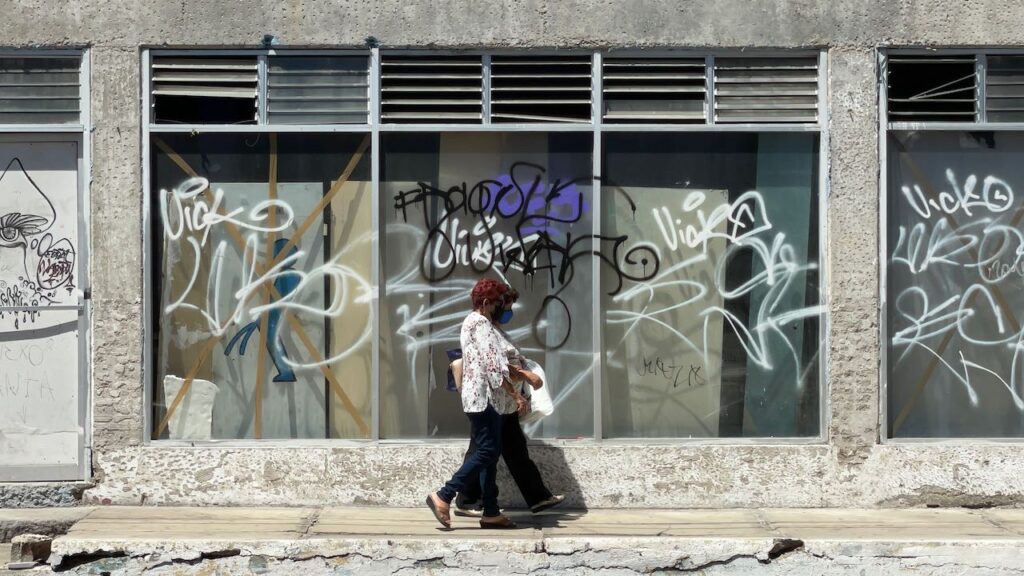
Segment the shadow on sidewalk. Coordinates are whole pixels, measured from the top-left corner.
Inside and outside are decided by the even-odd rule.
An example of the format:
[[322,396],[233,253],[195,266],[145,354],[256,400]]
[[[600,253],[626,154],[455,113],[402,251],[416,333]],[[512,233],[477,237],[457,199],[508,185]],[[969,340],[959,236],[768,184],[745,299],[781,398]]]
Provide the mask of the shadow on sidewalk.
[[[538,468],[545,485],[552,494],[562,494],[567,497],[562,504],[552,510],[586,510],[587,506],[580,485],[565,458],[564,451],[561,447],[540,443],[530,443],[529,448],[529,455]],[[513,511],[523,510],[529,513],[526,505],[503,460],[501,460],[498,469],[499,503],[501,507]]]

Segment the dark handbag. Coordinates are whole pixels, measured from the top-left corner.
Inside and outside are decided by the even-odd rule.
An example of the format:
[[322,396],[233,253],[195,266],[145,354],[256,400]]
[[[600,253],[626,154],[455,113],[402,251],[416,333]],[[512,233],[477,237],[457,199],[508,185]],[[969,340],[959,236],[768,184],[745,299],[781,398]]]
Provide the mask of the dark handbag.
[[455,349],[451,349],[446,352],[449,363],[447,374],[447,380],[446,389],[453,392],[459,391],[455,380],[455,376],[452,369],[451,363],[455,360],[462,358],[462,348],[457,348]]

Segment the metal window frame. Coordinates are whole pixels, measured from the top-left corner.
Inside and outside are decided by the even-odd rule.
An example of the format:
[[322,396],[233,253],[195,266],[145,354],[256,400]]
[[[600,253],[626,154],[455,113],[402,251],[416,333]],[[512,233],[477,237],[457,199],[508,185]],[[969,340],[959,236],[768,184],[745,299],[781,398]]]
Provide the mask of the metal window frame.
[[[1024,131],[1024,122],[991,123],[987,121],[987,106],[985,100],[985,84],[987,80],[987,55],[1024,55],[1024,50],[1007,48],[937,49],[909,48],[879,48],[876,59],[877,73],[879,169],[878,178],[879,196],[878,213],[879,257],[878,261],[879,335],[879,401],[878,442],[887,445],[967,446],[999,446],[1024,444],[1024,437],[892,437],[889,421],[889,387],[888,344],[889,340],[888,261],[889,247],[887,226],[889,218],[888,213],[889,137],[891,133],[911,131],[929,132],[1004,131]],[[925,55],[972,55],[976,57],[976,70],[978,86],[976,122],[888,122],[887,79],[888,60],[890,56]]]
[[[151,133],[170,132],[264,132],[368,132],[372,122],[369,117],[373,114],[373,107],[368,98],[367,122],[339,124],[268,124],[268,82],[270,59],[276,56],[366,56],[368,66],[368,79],[373,74],[371,56],[378,49],[362,48],[315,49],[187,49],[148,48],[142,48],[143,59],[143,76],[142,91],[144,100],[149,104],[142,110],[143,128]],[[256,124],[191,124],[185,123],[157,124],[153,118],[151,70],[153,56],[247,56],[256,58],[257,68]],[[368,82],[368,93],[373,89],[372,83]]]
[[[92,314],[90,266],[92,154],[91,73],[91,50],[87,47],[54,49],[0,49],[0,57],[38,58],[57,57],[75,57],[79,59],[79,122],[75,124],[0,124],[0,142],[16,139],[32,142],[75,142],[79,148],[77,163],[78,227],[76,272],[79,284],[79,304],[47,307],[52,310],[78,310],[78,401],[77,414],[80,427],[78,458],[78,466],[53,466],[25,467],[25,478],[13,481],[89,481],[92,477],[91,455],[93,438],[92,415],[94,402],[91,353],[92,349]],[[36,476],[42,472],[51,479],[41,480]],[[76,477],[67,477],[71,468],[75,469]]]
[[[829,337],[827,245],[827,225],[829,146],[828,52],[824,47],[795,50],[758,49],[750,50],[663,49],[593,50],[524,49],[470,50],[389,49],[375,48],[302,50],[276,49],[195,50],[191,49],[143,48],[141,54],[142,110],[143,238],[144,342],[144,444],[162,447],[207,446],[230,447],[311,447],[428,446],[464,445],[463,439],[381,439],[380,434],[380,342],[379,317],[384,290],[379,234],[374,235],[371,271],[373,284],[372,315],[371,437],[367,439],[226,439],[203,441],[154,439],[152,427],[152,392],[155,381],[152,350],[149,344],[154,336],[152,291],[153,281],[150,167],[150,135],[162,133],[319,133],[342,132],[367,133],[371,136],[372,228],[380,230],[380,141],[382,133],[592,133],[593,198],[595,213],[600,214],[600,186],[604,134],[621,132],[730,133],[782,132],[818,134],[818,212],[819,304],[825,309],[820,318],[818,332],[819,360],[819,434],[805,437],[635,438],[605,437],[603,426],[603,347],[600,321],[593,324],[593,438],[529,440],[532,445],[567,446],[767,446],[822,445],[827,443],[829,415],[828,348]],[[284,55],[355,55],[369,53],[369,115],[367,124],[255,125],[155,124],[151,116],[150,67],[152,56],[181,55],[195,56]],[[380,62],[385,55],[481,55],[484,80],[483,117],[480,123],[381,123]],[[714,123],[714,57],[818,57],[818,109],[816,123]],[[492,123],[490,117],[489,77],[491,55],[586,55],[591,57],[591,120],[583,123],[555,122]],[[705,123],[604,123],[602,62],[606,55],[621,57],[704,57],[706,65]],[[600,267],[593,263],[593,317],[600,319]],[[599,216],[591,223],[594,234],[601,233],[601,220]]]
[[[987,77],[989,56],[1009,55],[1024,56],[1024,49],[1018,48],[949,48],[891,47],[878,49],[877,63],[878,67],[880,129],[891,131],[963,131],[967,130],[990,131],[1024,131],[1024,122],[989,122],[987,111]],[[961,56],[971,55],[975,57],[976,91],[976,108],[974,121],[924,121],[920,122],[902,121],[888,122],[888,108],[886,84],[887,80],[886,70],[889,56],[916,56],[924,55],[933,56],[938,55]]]

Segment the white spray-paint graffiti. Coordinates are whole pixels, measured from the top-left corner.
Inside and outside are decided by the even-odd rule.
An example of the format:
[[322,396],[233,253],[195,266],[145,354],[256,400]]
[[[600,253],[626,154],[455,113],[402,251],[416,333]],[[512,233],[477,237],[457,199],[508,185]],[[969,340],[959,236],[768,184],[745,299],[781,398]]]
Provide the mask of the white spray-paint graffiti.
[[[793,306],[783,300],[817,266],[788,242],[785,233],[774,229],[765,209],[765,196],[754,190],[739,195],[730,203],[709,208],[702,192],[690,192],[678,206],[639,207],[650,211],[655,226],[634,237],[619,234],[591,235],[585,215],[590,198],[561,179],[549,184],[545,168],[520,162],[512,166],[511,176],[441,189],[422,183],[394,194],[396,217],[387,227],[389,237],[408,236],[408,245],[422,247],[422,256],[388,279],[388,294],[403,302],[419,298],[418,305],[402,304],[398,309],[400,324],[396,333],[414,366],[415,356],[434,346],[458,346],[459,323],[465,315],[466,295],[478,274],[490,271],[514,284],[541,288],[527,291],[526,300],[543,300],[531,326],[521,326],[510,333],[514,340],[529,343],[537,353],[554,350],[583,359],[577,372],[559,375],[556,405],[567,399],[577,386],[586,386],[594,369],[591,349],[562,349],[565,338],[529,339],[557,325],[573,327],[569,306],[559,296],[574,283],[585,282],[582,293],[590,295],[590,276],[576,280],[576,259],[595,258],[609,271],[603,289],[612,304],[606,307],[606,323],[624,325],[626,335],[648,324],[667,327],[678,340],[678,347],[708,355],[712,353],[704,334],[682,331],[671,325],[671,312],[698,302],[712,291],[726,299],[740,299],[761,288],[765,293],[751,319],[739,317],[722,305],[699,310],[706,323],[714,316],[721,316],[735,333],[745,352],[757,365],[770,370],[784,361],[768,341],[783,341],[787,360],[804,369],[794,370],[794,388],[801,389],[808,377],[803,354],[785,329],[802,320],[819,317],[823,309],[819,304]],[[738,286],[726,286],[726,270],[731,259],[742,251],[749,251],[763,267]],[[655,303],[657,293],[692,287],[693,298],[663,306]],[[718,238],[729,243],[728,252],[719,260],[707,252],[708,243]],[[666,268],[667,255],[687,246],[694,256]],[[644,197],[633,198],[619,187],[613,191],[635,214]],[[690,368],[683,376],[692,386],[707,384],[699,369]],[[652,361],[650,368],[678,381],[679,372]],[[706,262],[714,263],[714,277],[702,277],[693,271]],[[540,209],[527,209],[542,188],[548,192]],[[547,307],[557,305],[564,317],[553,323]],[[642,301],[639,312],[623,304]],[[581,222],[585,229],[573,231],[570,225]],[[590,175],[568,182],[590,182]],[[622,342],[604,342],[608,350]],[[689,215],[685,219],[674,216],[680,210]]]
[[[708,306],[696,312],[706,327],[713,317],[722,317],[753,364],[769,370],[785,361],[799,366],[808,362],[785,328],[822,314],[821,305],[793,305],[786,298],[816,267],[768,219],[765,195],[751,190],[724,204],[711,206],[702,192],[686,193],[678,206],[642,207],[623,190],[614,190],[634,211],[646,210],[656,225],[638,236],[590,234],[590,197],[577,183],[593,181],[591,177],[549,182],[544,167],[519,162],[504,176],[469,187],[464,184],[443,190],[422,184],[395,194],[396,219],[385,224],[390,243],[422,248],[422,253],[385,277],[388,297],[395,300],[393,333],[409,367],[417,365],[417,357],[435,347],[456,347],[469,291],[478,275],[489,272],[520,286],[543,285],[531,306],[532,319],[509,330],[512,340],[527,344],[526,353],[555,351],[578,360],[576,372],[561,374],[555,404],[563,403],[577,387],[588,385],[593,369],[593,350],[567,345],[573,327],[566,294],[590,294],[590,264],[595,261],[607,272],[602,289],[610,298],[605,321],[624,327],[627,334],[648,324],[669,328],[682,348],[707,356],[713,353],[705,334],[673,327],[670,313],[715,294],[717,302],[743,298],[758,290],[763,293],[749,317],[739,317],[725,305]],[[307,252],[298,247],[261,255],[267,234],[286,234],[297,218],[288,201],[272,198],[247,209],[225,207],[225,193],[198,176],[159,193],[164,240],[190,255],[194,266],[173,283],[176,293],[166,295],[165,315],[184,309],[200,315],[209,334],[220,337],[265,313],[284,313],[316,319],[343,317],[351,304],[370,306],[375,289],[371,281],[342,263],[344,251],[317,266],[297,269]],[[344,349],[317,361],[298,354],[279,354],[276,360],[295,369],[335,363],[363,347],[373,334],[373,321]],[[739,285],[726,284],[727,265],[743,251],[759,264]],[[303,304],[303,292],[322,290],[326,279],[336,288],[322,307]],[[656,303],[659,292],[689,288],[694,297],[667,305]],[[691,367],[686,377],[690,385],[705,386],[707,379]],[[690,256],[667,267],[668,255],[685,248]],[[710,242],[727,242],[725,255],[709,253]],[[278,322],[267,338],[276,343],[286,323]],[[795,370],[793,386],[803,387],[807,370]],[[443,209],[427,218],[428,200],[435,200]],[[423,375],[412,373],[411,389],[419,389]],[[270,302],[260,295],[269,289]],[[367,236],[354,243],[373,241]]]
[[[897,367],[911,360],[911,353],[922,352],[927,363],[939,367],[934,372],[915,363],[914,371],[932,379],[945,378],[962,388],[972,406],[978,406],[982,394],[995,394],[1023,412],[1024,332],[1006,295],[1020,289],[1015,284],[1024,273],[1024,235],[1019,228],[1021,213],[1010,183],[995,175],[957,174],[947,168],[943,188],[936,193],[920,181],[901,185],[896,208],[903,215],[890,256],[889,269],[910,280],[889,286],[891,305],[889,336]],[[896,419],[896,428],[907,415],[902,412]]]
[[[168,315],[179,309],[195,311],[204,320],[206,329],[211,336],[219,337],[245,322],[256,322],[264,312],[272,315],[267,341],[280,342],[285,323],[272,320],[287,312],[298,318],[333,318],[343,316],[351,305],[369,306],[373,291],[370,281],[342,262],[348,253],[344,250],[320,265],[304,271],[295,267],[306,255],[305,251],[293,247],[288,253],[267,255],[262,265],[260,250],[267,233],[285,233],[295,221],[295,212],[286,200],[268,199],[257,204],[247,211],[242,208],[224,210],[224,192],[220,189],[211,190],[208,179],[193,176],[171,190],[160,189],[161,216],[165,239],[169,242],[184,242],[190,247],[194,264],[184,287],[178,295],[171,294],[163,312]],[[294,368],[308,368],[326,365],[339,361],[367,342],[372,335],[372,326],[368,323],[351,346],[321,360],[291,358],[281,347],[271,346],[271,357],[280,371],[284,365]],[[239,269],[227,270],[230,239],[220,239],[212,247],[207,245],[212,231],[228,236],[233,229],[244,244],[234,247],[242,252]],[[332,287],[330,298],[320,307],[302,303],[304,294],[321,292],[326,280]],[[210,269],[206,274],[205,286],[200,286],[204,254],[212,254]],[[198,291],[205,295],[200,306],[190,302]],[[362,238],[350,243],[348,250],[372,238]],[[238,285],[227,299],[222,296],[233,284]],[[270,292],[269,302],[259,298],[263,291]],[[272,209],[276,214],[276,223],[268,223]],[[223,309],[225,300],[232,302],[228,310]],[[287,239],[279,239],[279,245],[287,243]],[[248,232],[243,238],[239,231]]]
[[[635,299],[642,302],[641,312],[628,309],[608,311],[609,323],[627,325],[626,335],[647,323],[655,324],[674,334],[682,348],[698,353],[705,358],[705,366],[710,365],[712,348],[705,338],[708,324],[714,316],[720,316],[735,334],[747,357],[757,365],[767,370],[775,369],[782,361],[767,343],[774,339],[781,343],[796,367],[802,364],[802,353],[783,329],[799,321],[818,317],[824,310],[820,305],[794,307],[784,299],[806,273],[818,269],[817,262],[808,262],[807,254],[800,254],[781,231],[775,230],[765,208],[766,198],[759,192],[751,189],[732,200],[705,210],[706,192],[692,191],[685,196],[676,210],[667,205],[650,209],[663,244],[654,248],[660,256],[662,249],[672,252],[688,247],[687,257],[662,271],[649,281],[641,282],[613,297],[613,302],[622,304]],[[739,317],[722,304],[694,310],[704,321],[704,333],[683,333],[671,324],[671,316],[674,311],[709,300],[725,302],[746,297],[759,288],[767,290],[759,306],[752,311],[749,319]],[[726,274],[730,261],[743,250],[750,251],[762,269],[734,287],[727,286]],[[658,291],[689,294],[689,298],[654,308]],[[715,259],[709,252],[709,242],[719,238],[727,243],[724,255]],[[794,387],[801,390],[806,380],[806,369],[794,371]],[[702,269],[710,264],[715,269],[712,277],[702,276]]]

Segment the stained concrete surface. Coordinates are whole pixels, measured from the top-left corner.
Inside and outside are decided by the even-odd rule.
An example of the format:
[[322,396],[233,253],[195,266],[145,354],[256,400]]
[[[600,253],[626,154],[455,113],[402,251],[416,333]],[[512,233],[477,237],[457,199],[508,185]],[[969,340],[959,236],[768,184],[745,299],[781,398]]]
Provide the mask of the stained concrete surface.
[[511,511],[521,528],[507,531],[485,531],[476,527],[476,519],[455,517],[453,530],[442,530],[426,508],[327,507],[287,508],[203,508],[103,507],[95,509],[54,542],[49,565],[64,574],[216,574],[220,575],[277,574],[643,574],[677,572],[712,574],[913,574],[917,575],[968,574],[975,576],[1024,574],[1024,510],[910,509],[795,509],[550,511],[540,515]]

